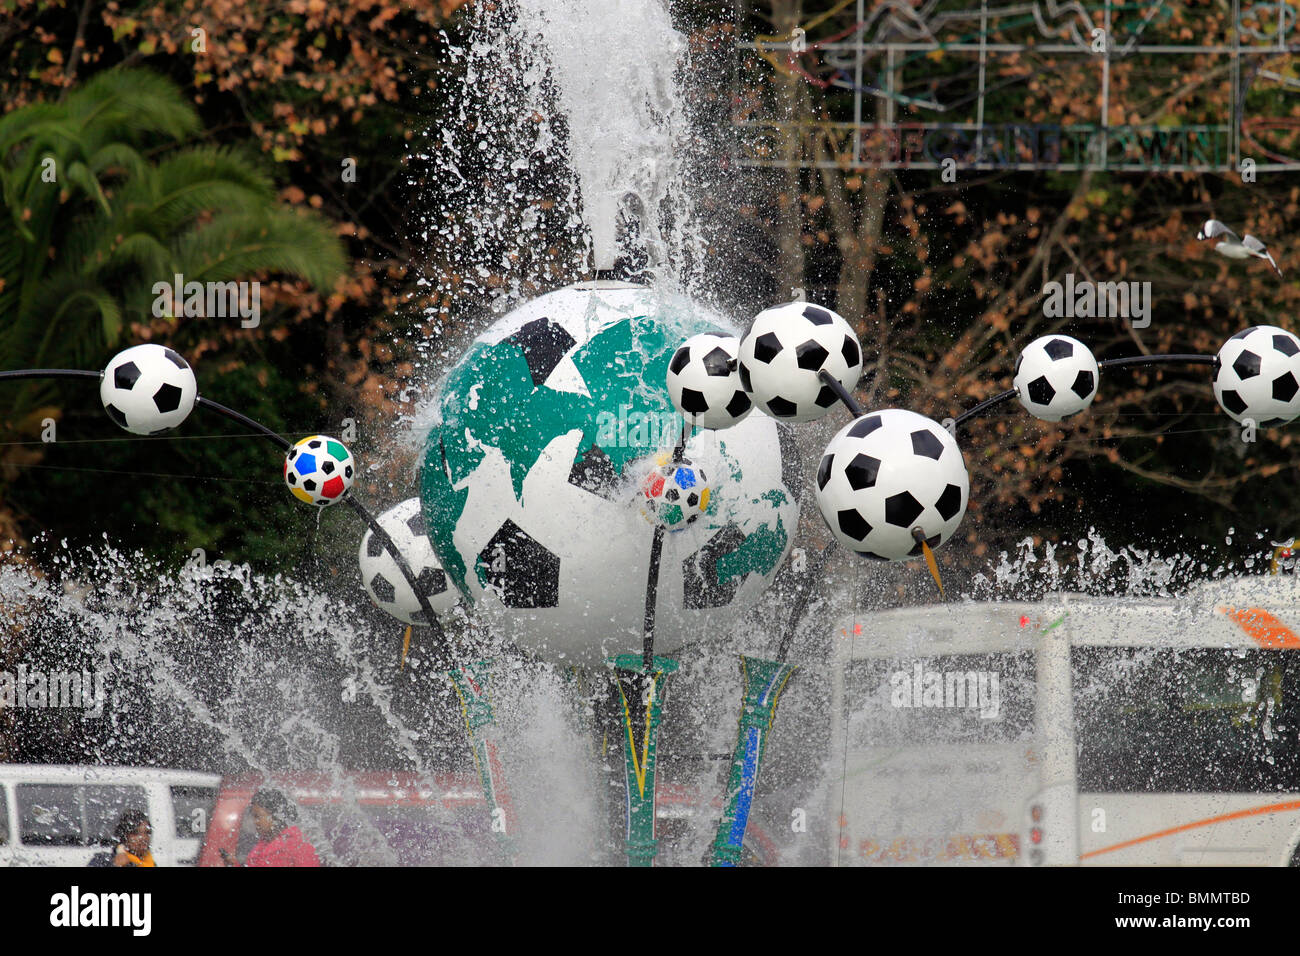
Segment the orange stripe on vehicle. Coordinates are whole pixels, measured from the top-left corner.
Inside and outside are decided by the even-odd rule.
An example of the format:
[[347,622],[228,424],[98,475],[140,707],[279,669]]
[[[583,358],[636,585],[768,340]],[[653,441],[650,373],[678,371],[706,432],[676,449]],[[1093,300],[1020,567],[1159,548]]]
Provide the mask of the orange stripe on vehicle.
[[1300,648],[1300,637],[1280,620],[1262,608],[1249,608],[1243,609],[1224,607],[1223,612],[1230,617],[1261,647],[1273,649]]
[[1260,815],[1300,810],[1300,801],[1289,802],[1260,806],[1192,822],[1146,835],[1107,847],[1081,854],[1080,860],[1120,850],[1146,842],[1213,824]]

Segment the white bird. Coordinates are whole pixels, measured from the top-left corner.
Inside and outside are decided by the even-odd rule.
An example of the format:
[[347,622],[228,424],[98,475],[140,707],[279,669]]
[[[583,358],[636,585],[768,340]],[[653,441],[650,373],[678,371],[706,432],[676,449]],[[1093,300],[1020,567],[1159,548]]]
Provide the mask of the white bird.
[[1250,234],[1240,237],[1222,222],[1211,218],[1205,222],[1198,233],[1197,240],[1207,240],[1222,236],[1225,237],[1215,244],[1215,250],[1226,257],[1234,259],[1245,259],[1251,256],[1267,260],[1281,278],[1282,272],[1271,255],[1267,250],[1264,243]]

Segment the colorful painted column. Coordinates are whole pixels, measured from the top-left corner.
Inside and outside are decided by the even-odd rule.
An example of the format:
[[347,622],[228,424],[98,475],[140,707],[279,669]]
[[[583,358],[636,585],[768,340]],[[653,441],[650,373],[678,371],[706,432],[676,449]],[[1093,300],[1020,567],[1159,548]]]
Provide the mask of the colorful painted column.
[[651,866],[657,853],[656,829],[657,825],[656,782],[657,736],[667,677],[678,669],[677,661],[655,656],[648,673],[641,654],[624,654],[611,658],[617,689],[617,703],[622,726],[626,783],[625,828],[625,848],[629,866]]
[[740,865],[744,837],[767,741],[774,719],[780,696],[796,666],[778,661],[742,656],[743,700],[725,807],[713,846],[712,866],[731,867]]
[[506,784],[496,742],[493,735],[494,715],[488,695],[488,683],[491,661],[485,660],[469,665],[462,665],[447,672],[460,701],[467,734],[491,819],[491,827],[507,860],[513,864],[516,853],[513,837],[517,821]]

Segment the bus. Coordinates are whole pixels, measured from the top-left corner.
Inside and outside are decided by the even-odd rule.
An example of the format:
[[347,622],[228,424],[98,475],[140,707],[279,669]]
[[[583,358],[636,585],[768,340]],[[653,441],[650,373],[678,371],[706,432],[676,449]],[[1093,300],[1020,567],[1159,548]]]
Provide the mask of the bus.
[[1098,597],[1062,592],[1034,602],[956,602],[857,615],[841,623],[832,636],[830,817],[831,859],[839,865],[1300,865],[1300,597],[1294,575],[1206,581],[1179,598]]

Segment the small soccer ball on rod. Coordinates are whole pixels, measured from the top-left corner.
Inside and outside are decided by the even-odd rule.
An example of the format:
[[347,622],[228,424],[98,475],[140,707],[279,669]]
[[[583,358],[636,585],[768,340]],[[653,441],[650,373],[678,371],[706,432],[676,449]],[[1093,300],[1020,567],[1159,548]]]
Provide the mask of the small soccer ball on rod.
[[106,413],[121,428],[138,435],[157,435],[175,428],[183,423],[193,409],[197,398],[197,385],[194,372],[184,358],[170,348],[151,343],[134,346],[124,350],[113,357],[103,371],[100,382],[100,397]]
[[[428,539],[419,497],[404,501],[377,516],[376,521],[388,534],[410,568],[420,591],[437,617],[452,610],[459,602],[459,593],[451,584]],[[367,529],[360,543],[359,562],[363,587],[375,605],[397,619],[408,624],[427,624],[419,600],[386,547],[372,529]]]
[[806,302],[796,301],[767,309],[757,315],[740,344],[740,379],[757,407],[774,418],[791,422],[805,422],[821,418],[837,401],[837,394],[819,376],[826,370],[850,393],[861,378],[863,360],[860,344],[848,322],[831,310]]
[[961,452],[954,437],[936,421],[904,409],[885,409],[864,414],[846,426],[829,442],[816,473],[816,499],[821,514],[838,543],[865,557],[899,562],[922,553],[913,531],[918,528],[932,550],[944,544],[959,527],[968,503],[969,479]]
[[680,531],[693,524],[704,514],[709,514],[711,503],[716,511],[716,498],[703,470],[685,458],[673,458],[669,453],[662,453],[655,458],[652,467],[641,482],[640,501],[642,514],[650,523],[660,525],[670,532]]
[[739,373],[738,355],[740,346],[740,338],[705,332],[687,339],[670,360],[666,380],[670,399],[689,425],[711,429],[726,429],[744,420],[753,408],[752,401],[742,385]]
[[1288,331],[1275,326],[1255,326],[1236,333],[1222,346],[1215,359],[1213,389],[1216,400],[1225,413],[1238,422],[1249,420],[1259,427],[1273,427],[1289,423],[1300,414],[1300,338]]
[[355,474],[355,462],[350,452],[342,442],[326,435],[312,435],[297,442],[286,453],[283,473],[286,484],[295,497],[306,503],[323,507],[335,504],[342,500],[352,485]]
[[1092,353],[1082,342],[1069,336],[1054,334],[1034,339],[1018,356],[1013,384],[1022,407],[1043,421],[1056,422],[1086,410],[1096,397],[1099,379],[1099,365]]

